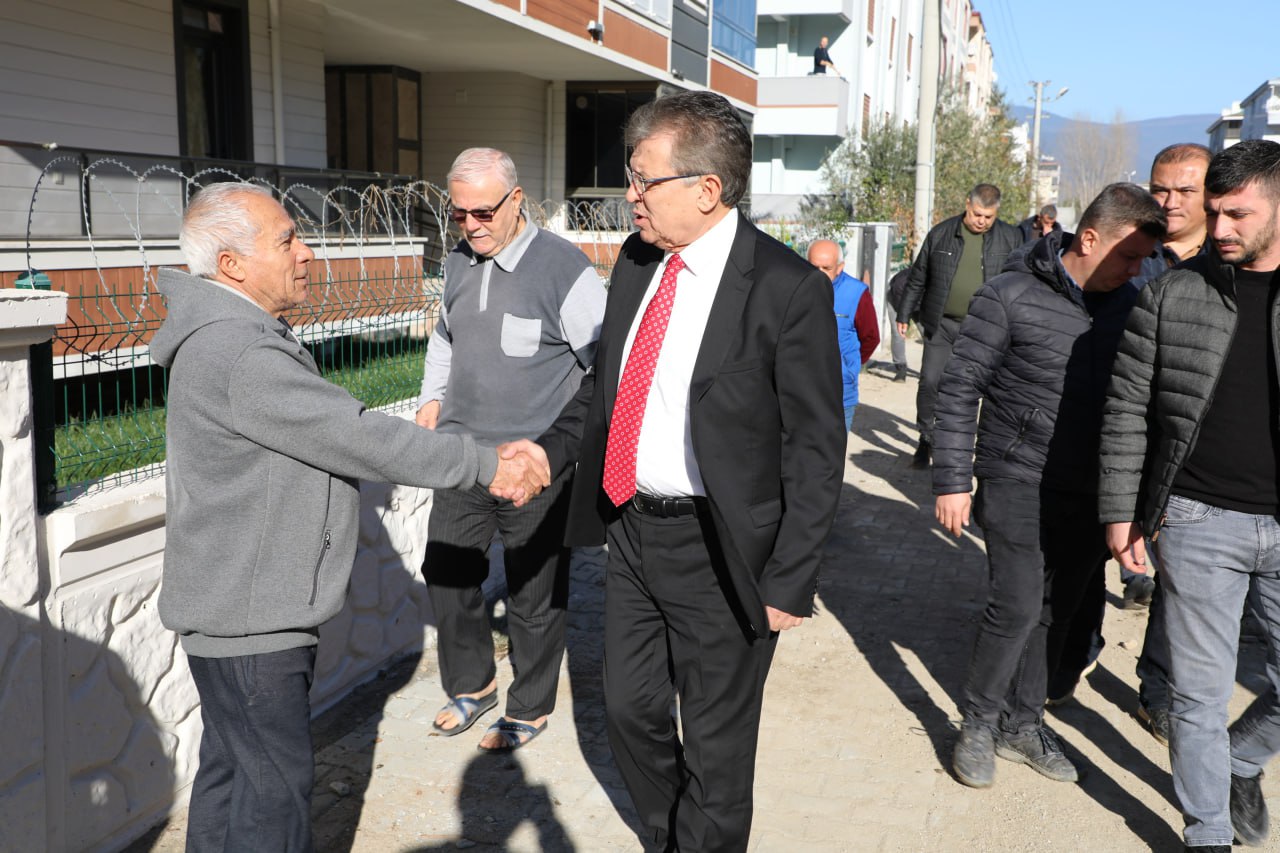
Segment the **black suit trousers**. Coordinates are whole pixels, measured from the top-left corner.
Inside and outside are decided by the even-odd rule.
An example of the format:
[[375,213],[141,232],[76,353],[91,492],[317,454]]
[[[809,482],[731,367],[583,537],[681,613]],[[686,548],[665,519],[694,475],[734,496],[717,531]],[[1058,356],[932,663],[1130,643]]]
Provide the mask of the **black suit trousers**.
[[[609,739],[615,759],[644,826],[644,844],[649,851],[746,851],[750,832],[753,782],[763,688],[776,644],[776,633],[763,640],[744,630],[710,517],[657,518],[628,507],[609,527],[605,619],[605,692]],[[680,728],[671,713],[678,699]]]

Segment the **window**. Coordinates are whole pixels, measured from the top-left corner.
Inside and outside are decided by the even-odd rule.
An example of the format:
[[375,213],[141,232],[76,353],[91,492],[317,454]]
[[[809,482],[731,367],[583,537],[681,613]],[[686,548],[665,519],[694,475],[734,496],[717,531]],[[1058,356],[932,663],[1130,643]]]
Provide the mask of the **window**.
[[863,98],[862,121],[861,135],[863,139],[867,139],[870,129],[872,100],[870,94],[864,94]]
[[756,0],[717,0],[713,6],[712,47],[748,66],[754,67],[756,47]]
[[412,175],[420,174],[420,74],[413,70],[392,66],[330,66],[325,68],[328,163],[330,168],[385,172]]
[[621,5],[629,7],[649,17],[666,24],[670,24],[672,19],[672,0],[616,0]]
[[906,59],[906,67],[908,75],[912,73],[912,62],[914,46],[914,35],[909,33],[908,37]]
[[875,29],[875,11],[876,9],[875,0],[868,0],[867,34],[874,35]]
[[184,155],[192,157],[249,160],[252,151],[247,14],[244,0],[209,2],[202,0],[178,0],[175,4],[175,45],[180,147]]
[[897,20],[894,16],[891,20],[891,27],[888,54],[888,63],[891,67],[895,61],[896,47],[896,30]]
[[630,88],[615,84],[606,89],[597,85],[569,84],[566,89],[566,190],[571,197],[621,196],[626,190],[624,171],[627,159],[623,136],[623,129],[631,114],[642,105],[654,99],[656,93],[654,85]]

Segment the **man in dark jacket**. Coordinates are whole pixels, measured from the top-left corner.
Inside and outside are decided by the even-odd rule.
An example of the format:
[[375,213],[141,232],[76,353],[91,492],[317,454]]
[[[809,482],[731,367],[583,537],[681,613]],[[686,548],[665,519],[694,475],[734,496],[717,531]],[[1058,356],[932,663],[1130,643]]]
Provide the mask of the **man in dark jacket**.
[[952,761],[958,779],[969,786],[986,787],[994,781],[994,755],[1024,764],[1057,781],[1075,781],[1077,772],[1042,719],[1047,672],[1054,665],[1062,634],[1091,577],[1106,561],[1103,530],[1096,520],[1098,429],[1110,365],[1135,293],[1124,286],[1165,231],[1165,216],[1152,198],[1136,184],[1112,184],[1086,208],[1079,235],[1065,242],[1052,232],[975,295],[944,374],[938,402],[933,480],[938,521],[956,537],[969,522],[971,482],[976,472],[979,484],[975,515],[985,534],[991,581],[988,602],[973,651],[962,702],[963,727]]
[[[1166,236],[1129,284],[1138,291],[1177,264],[1207,252],[1204,200],[1204,179],[1212,154],[1207,147],[1194,143],[1178,143],[1162,149],[1152,161],[1149,190],[1165,212],[1168,223]],[[1150,607],[1145,637],[1136,669],[1139,679],[1139,717],[1162,745],[1168,745],[1168,652],[1163,630],[1163,597],[1152,571],[1142,575],[1121,568],[1124,609]],[[1104,645],[1101,633],[1106,604],[1105,578],[1099,574],[1077,612],[1056,672],[1051,672],[1047,703],[1054,706],[1070,699],[1083,673],[1091,667]]]
[[1024,243],[1036,241],[1050,232],[1058,232],[1061,236],[1062,229],[1061,225],[1057,220],[1058,212],[1055,204],[1045,204],[1038,214],[1031,216],[1021,222],[1017,226],[1021,234]]
[[913,467],[928,467],[933,436],[933,421],[939,381],[972,296],[982,284],[999,274],[1009,253],[1022,243],[1018,228],[997,219],[1001,195],[1000,189],[990,184],[978,184],[966,198],[964,214],[945,219],[929,232],[913,265],[898,316],[899,332],[905,335],[908,318],[917,319],[925,339],[917,397],[917,417],[921,441],[913,459]]
[[[1154,544],[1160,572],[1170,669],[1170,758],[1174,787],[1184,818],[1187,849],[1230,851],[1233,837],[1248,845],[1263,845],[1270,829],[1260,782],[1263,767],[1280,749],[1280,672],[1274,663],[1280,651],[1280,499],[1280,437],[1275,414],[1280,405],[1276,328],[1280,321],[1276,292],[1280,255],[1280,143],[1249,139],[1215,155],[1204,179],[1210,252],[1170,270],[1144,289],[1132,313],[1114,367],[1103,418],[1099,512],[1112,553],[1127,569],[1144,570],[1147,538]],[[1246,595],[1259,616],[1270,646],[1266,688],[1229,730],[1224,723],[1235,680],[1240,618]]]

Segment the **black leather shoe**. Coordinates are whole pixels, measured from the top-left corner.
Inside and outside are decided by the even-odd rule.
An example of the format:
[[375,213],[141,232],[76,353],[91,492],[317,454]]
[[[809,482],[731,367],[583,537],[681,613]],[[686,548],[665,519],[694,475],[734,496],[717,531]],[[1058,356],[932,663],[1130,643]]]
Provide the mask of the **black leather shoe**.
[[1230,814],[1235,837],[1242,844],[1248,846],[1263,846],[1269,835],[1269,818],[1267,806],[1261,790],[1262,773],[1252,778],[1232,774],[1230,789]]
[[967,786],[977,788],[985,788],[993,785],[995,770],[995,753],[994,734],[989,728],[971,723],[964,723],[961,729],[960,735],[953,752],[952,767],[958,779]]
[[1164,746],[1168,747],[1170,726],[1169,712],[1167,708],[1141,706],[1138,711],[1139,719],[1146,724],[1153,737]]
[[1155,588],[1155,580],[1148,576],[1139,576],[1131,579],[1124,587],[1122,609],[1140,609],[1147,608],[1151,603]]
[[928,469],[931,463],[931,446],[928,442],[921,440],[916,450],[912,459],[911,466],[914,469]]

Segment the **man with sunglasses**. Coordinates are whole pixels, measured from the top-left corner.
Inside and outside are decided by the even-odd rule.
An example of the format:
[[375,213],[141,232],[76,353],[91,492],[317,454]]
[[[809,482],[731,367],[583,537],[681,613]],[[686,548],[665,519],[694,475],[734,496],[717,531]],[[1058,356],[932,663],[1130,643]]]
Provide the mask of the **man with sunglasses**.
[[[543,432],[576,390],[594,355],[606,298],[603,283],[588,259],[577,247],[529,222],[521,211],[522,193],[511,157],[495,148],[471,148],[458,155],[448,175],[449,214],[463,238],[447,258],[439,319],[428,348],[417,423],[445,433],[469,434],[494,444]],[[543,492],[520,508],[494,497],[485,489],[436,490],[431,511],[423,570],[438,627],[438,654],[443,685],[449,698],[433,722],[436,732],[450,737],[464,731],[498,702],[494,649],[482,584],[489,573],[488,548],[496,530],[502,536],[508,592],[507,614],[514,679],[507,692],[506,712],[482,737],[480,749],[503,752],[522,746],[543,731],[554,706],[564,645],[569,553],[562,543],[572,472],[564,472]]]

